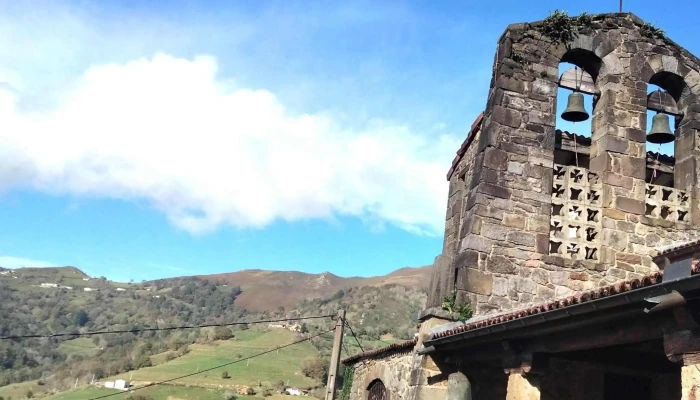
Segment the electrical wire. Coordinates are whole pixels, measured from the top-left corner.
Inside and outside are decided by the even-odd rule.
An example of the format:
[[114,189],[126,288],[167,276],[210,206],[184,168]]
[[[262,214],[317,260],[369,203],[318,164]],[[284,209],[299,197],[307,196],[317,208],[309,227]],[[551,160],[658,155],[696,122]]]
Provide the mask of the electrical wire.
[[345,323],[348,327],[349,328],[352,335],[355,339],[361,351],[364,353],[365,351],[362,346],[359,340],[359,339],[352,328],[346,318]]
[[39,338],[48,338],[72,336],[76,337],[106,334],[133,333],[161,331],[166,331],[186,329],[195,329],[213,327],[222,327],[255,324],[281,322],[295,321],[307,319],[317,319],[333,317],[333,315],[323,315],[321,316],[309,316],[293,318],[261,320],[246,322],[239,322],[219,324],[209,324],[189,326],[183,326],[134,329],[128,330],[109,330],[92,332],[78,333],[63,333],[44,335],[24,335],[0,337],[0,340],[22,339]]
[[307,341],[333,331],[335,330],[333,329],[309,337],[281,346],[247,357],[206,369],[196,372],[165,380],[157,382],[147,386],[142,386],[129,390],[129,392],[118,392],[92,398],[89,400],[96,400],[127,393],[142,389],[159,385],[200,374],[247,360],[267,354],[278,350],[284,348]]

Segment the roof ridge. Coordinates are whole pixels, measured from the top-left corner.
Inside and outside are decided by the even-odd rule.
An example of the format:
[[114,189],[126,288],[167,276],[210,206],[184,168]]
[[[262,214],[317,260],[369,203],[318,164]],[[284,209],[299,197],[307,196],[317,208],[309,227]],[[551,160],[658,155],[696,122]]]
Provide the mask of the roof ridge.
[[414,346],[417,342],[417,338],[413,338],[405,341],[389,345],[381,348],[370,350],[357,354],[345,358],[340,361],[344,364],[363,358],[369,357],[385,353],[396,350],[399,350]]

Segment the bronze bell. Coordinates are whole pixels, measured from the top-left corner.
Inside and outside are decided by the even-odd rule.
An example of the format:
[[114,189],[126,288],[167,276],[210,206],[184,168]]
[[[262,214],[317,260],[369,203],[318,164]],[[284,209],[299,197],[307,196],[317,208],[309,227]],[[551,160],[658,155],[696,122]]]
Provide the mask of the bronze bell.
[[672,142],[676,139],[674,133],[670,130],[669,119],[668,115],[662,113],[658,113],[654,116],[652,122],[652,126],[647,136],[647,141],[651,143],[659,144],[663,144]]
[[573,92],[568,97],[568,102],[567,107],[561,115],[564,120],[571,122],[581,122],[586,120],[589,118],[589,114],[587,112],[584,107],[584,98],[582,94],[577,92]]

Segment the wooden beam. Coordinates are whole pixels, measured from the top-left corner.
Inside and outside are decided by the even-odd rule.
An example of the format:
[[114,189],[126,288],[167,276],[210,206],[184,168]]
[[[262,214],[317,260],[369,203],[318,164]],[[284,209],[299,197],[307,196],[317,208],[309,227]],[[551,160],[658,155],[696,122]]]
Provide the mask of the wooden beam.
[[673,320],[665,312],[664,315],[656,317],[647,316],[640,318],[636,321],[622,320],[613,325],[610,323],[557,334],[533,339],[523,346],[528,351],[554,353],[593,349],[647,341],[663,338],[664,327],[673,326]]
[[677,107],[675,99],[671,95],[666,92],[659,89],[651,93],[647,97],[647,108],[651,110],[661,112],[672,115],[676,116],[680,116],[680,112]]
[[651,375],[675,372],[679,372],[679,366],[670,361],[662,354],[642,353],[613,348],[608,348],[604,349],[581,351],[569,353],[558,353],[551,357],[573,361],[577,361],[595,364],[608,367],[623,368],[630,371],[646,373]]
[[569,89],[574,91],[578,89],[579,92],[597,96],[598,93],[595,86],[592,76],[580,68],[571,68],[563,73],[560,78],[558,83],[560,87]]

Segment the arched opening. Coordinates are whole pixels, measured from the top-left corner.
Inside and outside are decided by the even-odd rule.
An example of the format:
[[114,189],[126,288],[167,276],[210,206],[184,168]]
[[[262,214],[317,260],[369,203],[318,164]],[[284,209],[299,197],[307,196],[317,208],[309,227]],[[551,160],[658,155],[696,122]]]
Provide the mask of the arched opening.
[[651,76],[647,86],[647,133],[646,154],[647,158],[645,204],[645,216],[675,223],[690,223],[690,192],[687,191],[683,181],[683,174],[679,177],[675,177],[676,160],[675,156],[683,157],[682,153],[689,150],[677,147],[678,143],[679,127],[683,122],[682,106],[693,100],[688,97],[689,89],[682,77],[674,73],[662,71]]
[[[560,165],[573,166],[588,168],[590,155],[589,150],[591,144],[593,112],[595,105],[594,96],[596,92],[595,83],[601,64],[600,59],[594,54],[586,50],[575,49],[568,52],[563,56],[559,65],[559,77],[556,101],[556,138],[555,163]],[[577,121],[564,114],[572,110],[582,110],[583,115],[588,114],[588,118],[582,121]]]
[[377,380],[372,381],[368,387],[368,395],[367,400],[389,400],[388,393],[384,384],[380,379],[375,379]]
[[646,133],[647,131],[646,152],[647,161],[646,176],[646,182],[651,184],[669,187],[673,187],[674,183],[674,175],[673,171],[675,162],[674,155],[675,140],[669,143],[660,144],[651,142],[647,139],[650,132],[659,130],[665,117],[668,121],[668,127],[671,131],[675,131],[678,122],[681,118],[675,116],[678,112],[675,101],[671,95],[662,88],[654,84],[650,83],[647,88]]
[[601,184],[597,174],[589,171],[591,142],[593,134],[593,118],[596,102],[595,97],[597,93],[596,80],[602,64],[601,59],[588,50],[574,49],[566,53],[559,64],[559,76],[556,103],[556,128],[550,228],[549,253],[568,259],[579,260],[598,261],[600,256],[601,194]]

